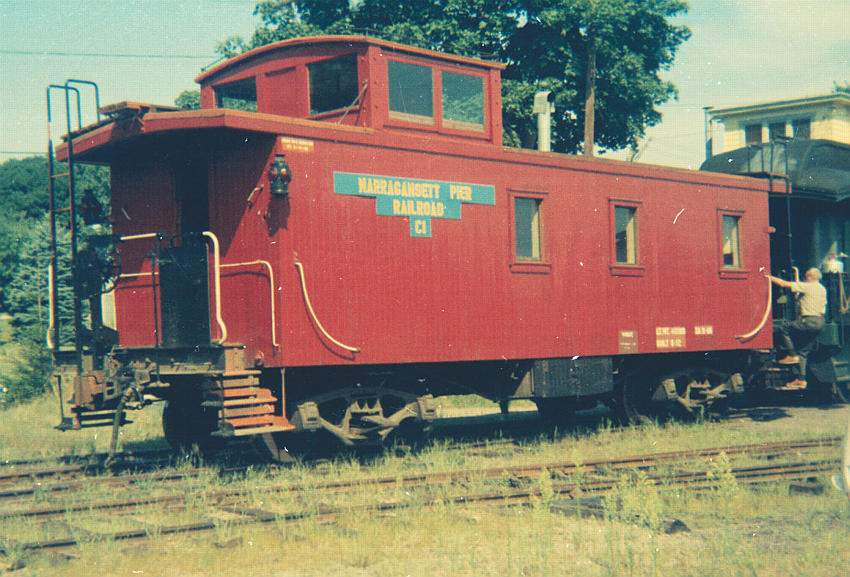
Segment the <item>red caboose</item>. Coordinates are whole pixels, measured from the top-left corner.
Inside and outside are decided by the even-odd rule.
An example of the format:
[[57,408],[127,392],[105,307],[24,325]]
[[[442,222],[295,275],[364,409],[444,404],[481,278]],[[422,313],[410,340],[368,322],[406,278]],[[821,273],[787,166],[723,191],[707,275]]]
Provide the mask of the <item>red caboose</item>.
[[531,398],[551,413],[610,399],[627,412],[652,399],[692,408],[722,397],[739,383],[746,350],[771,348],[770,322],[763,313],[768,287],[761,271],[769,271],[768,185],[755,179],[502,147],[500,64],[438,53],[366,37],[324,37],[287,40],[247,52],[201,74],[201,110],[179,111],[131,102],[104,108],[109,118],[76,134],[57,152],[61,159],[110,165],[112,177],[112,227],[119,237],[120,271],[114,292],[115,347],[91,341],[78,343],[73,415],[79,425],[89,412],[124,410],[123,401],[147,393],[169,400],[165,429],[173,441],[209,442],[209,437],[259,435],[275,448],[274,434],[323,428],[347,443],[379,441],[406,419],[433,419],[432,395],[473,391],[494,399]]

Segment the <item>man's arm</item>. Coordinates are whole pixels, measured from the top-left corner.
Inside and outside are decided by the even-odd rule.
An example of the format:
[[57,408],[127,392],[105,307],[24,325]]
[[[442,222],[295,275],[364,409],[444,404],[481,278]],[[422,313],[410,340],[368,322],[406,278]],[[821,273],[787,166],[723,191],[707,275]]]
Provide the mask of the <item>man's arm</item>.
[[792,283],[783,279],[769,275],[765,275],[772,283],[783,288],[792,288]]

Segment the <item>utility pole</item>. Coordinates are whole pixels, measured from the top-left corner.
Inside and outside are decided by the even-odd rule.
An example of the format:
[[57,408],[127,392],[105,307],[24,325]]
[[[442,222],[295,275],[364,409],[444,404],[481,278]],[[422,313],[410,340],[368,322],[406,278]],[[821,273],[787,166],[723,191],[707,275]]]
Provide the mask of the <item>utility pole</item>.
[[596,65],[596,45],[589,29],[586,35],[588,50],[586,72],[586,89],[585,110],[584,141],[583,154],[591,158],[594,154],[595,125],[594,127],[595,115],[595,87]]

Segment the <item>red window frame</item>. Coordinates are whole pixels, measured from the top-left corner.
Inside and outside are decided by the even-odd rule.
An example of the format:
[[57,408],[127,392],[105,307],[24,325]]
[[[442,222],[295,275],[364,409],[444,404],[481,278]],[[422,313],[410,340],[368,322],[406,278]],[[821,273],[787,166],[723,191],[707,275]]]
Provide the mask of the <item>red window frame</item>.
[[[509,250],[510,257],[509,268],[512,273],[529,274],[549,274],[552,266],[550,261],[545,238],[545,226],[544,209],[547,193],[540,191],[530,191],[511,189],[508,193],[509,215]],[[539,201],[538,216],[539,239],[540,249],[540,259],[532,260],[518,257],[516,251],[516,214],[515,207],[517,198],[524,198],[533,199]]]
[[[717,233],[717,263],[719,276],[723,279],[744,279],[749,277],[750,272],[746,266],[745,254],[743,248],[745,211],[741,209],[718,209],[716,229]],[[738,251],[739,267],[729,267],[724,264],[723,245],[723,221],[725,216],[737,217],[738,245]]]
[[[483,140],[489,140],[491,136],[490,88],[489,77],[487,70],[481,71],[462,66],[453,65],[449,63],[435,62],[402,54],[385,52],[384,78],[386,89],[387,115],[385,125],[392,127],[418,130],[442,134],[460,136]],[[394,61],[426,67],[432,71],[432,84],[433,124],[410,121],[392,117],[393,112],[389,108],[389,61]],[[482,84],[483,98],[483,130],[469,130],[447,127],[444,122],[442,104],[442,82],[443,72],[449,72],[479,78]]]
[[[612,275],[619,276],[644,276],[646,269],[642,262],[641,240],[642,236],[640,229],[642,206],[642,202],[637,200],[614,198],[609,198],[609,270]],[[616,246],[616,209],[619,207],[631,208],[635,210],[635,263],[622,263],[617,261]]]

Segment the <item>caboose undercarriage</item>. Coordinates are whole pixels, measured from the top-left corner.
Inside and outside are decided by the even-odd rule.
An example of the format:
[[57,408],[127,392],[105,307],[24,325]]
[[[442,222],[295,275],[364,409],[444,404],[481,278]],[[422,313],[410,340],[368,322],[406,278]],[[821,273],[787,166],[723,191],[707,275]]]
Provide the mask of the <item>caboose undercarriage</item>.
[[322,432],[345,446],[371,446],[382,444],[399,428],[425,430],[436,417],[435,396],[464,392],[479,395],[505,404],[514,399],[535,400],[543,419],[567,423],[577,410],[591,408],[601,402],[610,406],[623,419],[633,423],[662,413],[703,414],[724,404],[731,395],[743,392],[744,378],[732,368],[744,359],[741,353],[664,355],[659,358],[598,357],[537,360],[332,367],[267,368],[246,362],[242,345],[212,345],[183,348],[116,348],[106,355],[101,370],[88,369],[79,377],[72,365],[63,365],[55,376],[60,396],[66,395],[71,407],[59,428],[72,429],[94,426],[112,426],[116,436],[127,412],[160,401],[167,402],[163,415],[163,430],[168,442],[177,449],[207,452],[222,448],[229,439],[252,438],[269,457],[283,461],[291,458],[289,447],[300,445],[296,437]]

